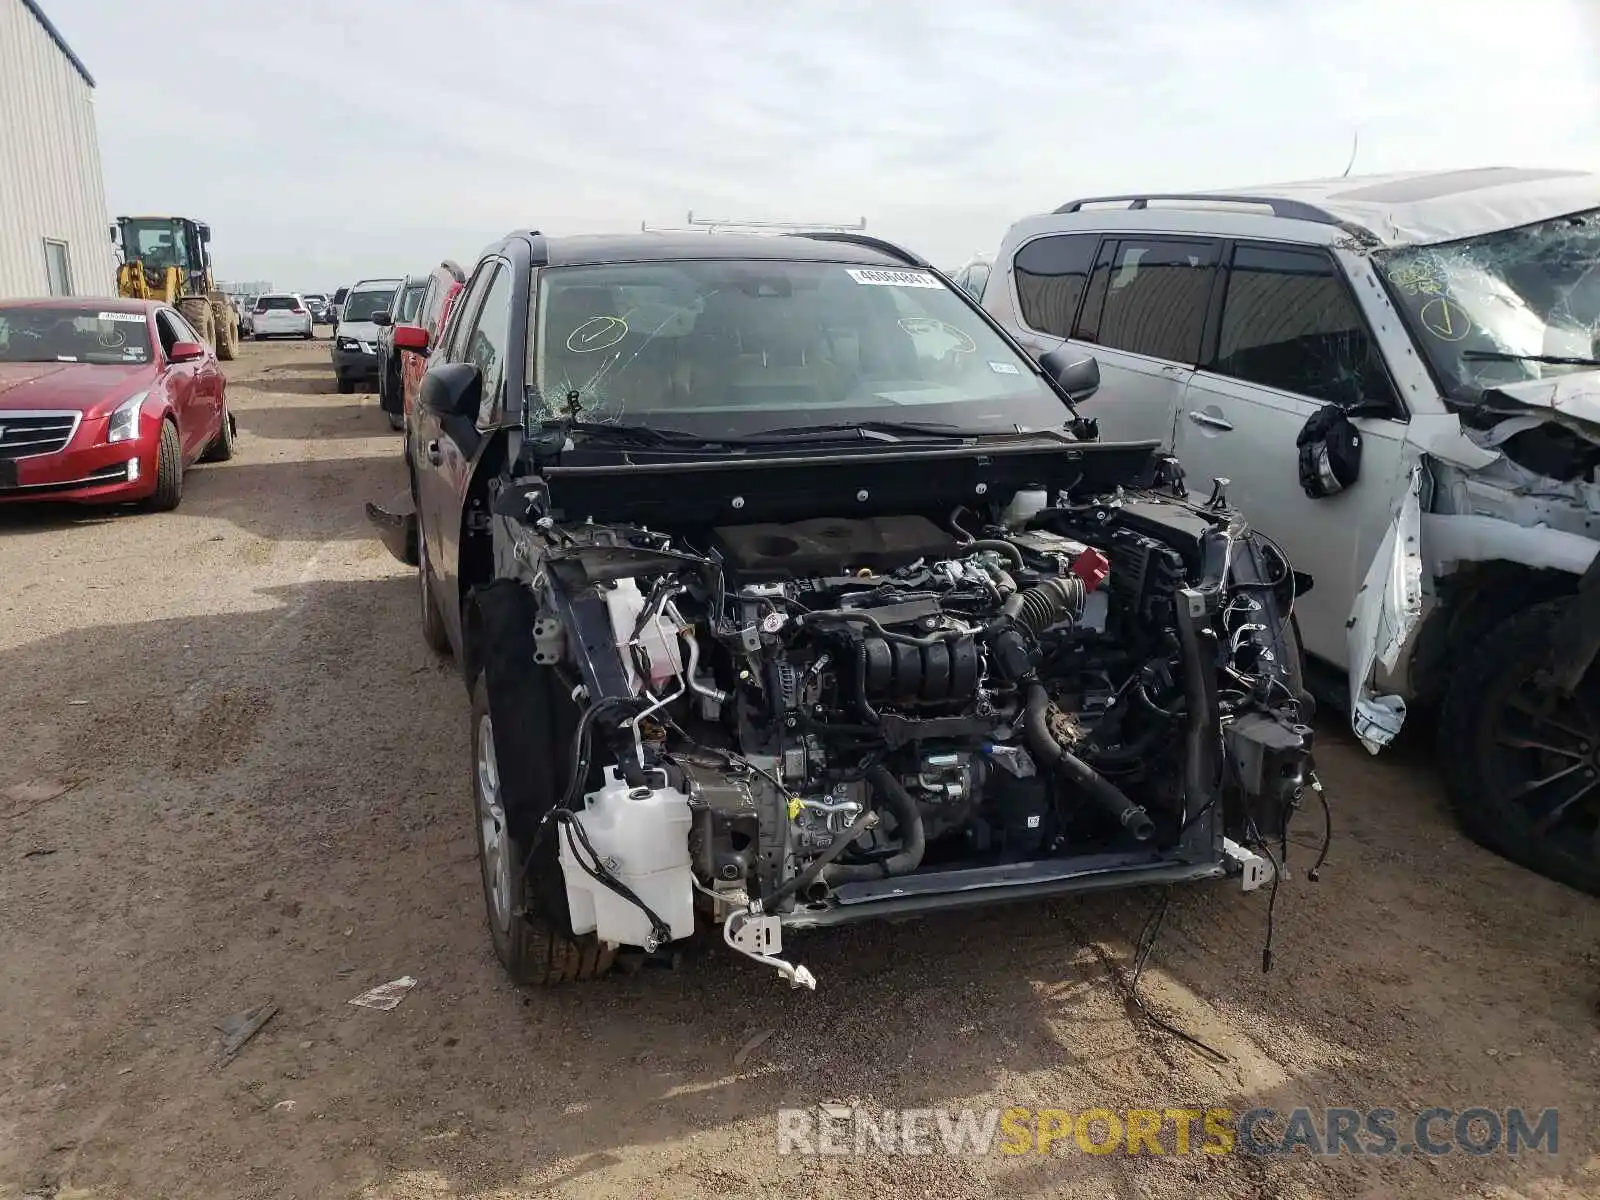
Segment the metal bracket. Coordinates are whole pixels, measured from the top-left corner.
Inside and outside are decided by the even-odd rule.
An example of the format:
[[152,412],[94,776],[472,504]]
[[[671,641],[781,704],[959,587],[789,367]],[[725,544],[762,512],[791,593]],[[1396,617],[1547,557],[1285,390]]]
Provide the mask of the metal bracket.
[[781,920],[775,915],[753,915],[747,911],[739,911],[729,915],[723,926],[724,940],[729,947],[753,960],[773,968],[795,988],[804,987],[814,991],[817,984],[815,977],[803,966],[792,964],[776,957],[782,950]]
[[1274,875],[1273,864],[1267,859],[1258,855],[1228,838],[1223,837],[1223,854],[1230,864],[1239,870],[1241,877],[1241,890],[1248,893],[1272,882]]

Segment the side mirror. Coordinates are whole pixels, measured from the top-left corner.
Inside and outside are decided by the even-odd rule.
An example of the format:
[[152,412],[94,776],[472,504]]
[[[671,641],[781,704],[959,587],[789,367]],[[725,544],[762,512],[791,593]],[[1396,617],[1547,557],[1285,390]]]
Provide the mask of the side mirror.
[[482,374],[476,365],[469,363],[444,363],[436,366],[425,375],[421,384],[418,400],[422,407],[441,419],[452,417],[475,417],[479,410],[482,390]]
[[429,337],[427,331],[420,326],[404,324],[394,326],[394,345],[396,349],[413,351],[425,356],[429,350]]
[[1083,403],[1096,393],[1100,385],[1100,374],[1097,360],[1093,356],[1078,357],[1078,352],[1067,346],[1063,346],[1039,356],[1038,363],[1058,389],[1065,393],[1074,404]]
[[175,363],[198,360],[204,357],[206,352],[205,347],[198,342],[178,341],[173,344],[168,356],[171,361]]
[[390,326],[393,322],[392,315],[387,311],[381,310],[372,314],[371,319],[372,323],[379,326]]

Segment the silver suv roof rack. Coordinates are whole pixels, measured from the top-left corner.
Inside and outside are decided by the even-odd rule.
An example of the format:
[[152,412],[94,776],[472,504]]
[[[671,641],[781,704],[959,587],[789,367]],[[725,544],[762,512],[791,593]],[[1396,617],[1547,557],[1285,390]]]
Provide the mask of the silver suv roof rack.
[[1053,210],[1056,214],[1076,213],[1088,205],[1122,203],[1134,210],[1147,209],[1151,201],[1250,205],[1267,207],[1275,217],[1307,221],[1320,224],[1341,226],[1345,223],[1325,210],[1302,201],[1253,195],[1186,193],[1152,193],[1092,197],[1074,200]]

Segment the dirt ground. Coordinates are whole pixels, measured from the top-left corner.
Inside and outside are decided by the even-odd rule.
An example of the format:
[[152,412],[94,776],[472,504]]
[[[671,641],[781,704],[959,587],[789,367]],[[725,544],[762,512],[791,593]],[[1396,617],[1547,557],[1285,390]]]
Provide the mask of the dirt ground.
[[[486,934],[471,821],[465,693],[457,676],[420,641],[411,575],[370,538],[361,507],[402,487],[397,441],[370,396],[336,396],[323,343],[248,346],[228,373],[241,436],[235,461],[192,471],[182,509],[169,515],[0,510],[0,1197],[675,1197],[679,1196],[1490,1197],[1547,1200],[1600,1195],[1600,926],[1594,901],[1508,865],[1463,840],[1447,815],[1422,737],[1376,761],[1326,719],[1318,759],[1335,811],[1338,839],[1321,882],[1304,880],[1312,851],[1293,847],[1301,871],[1279,896],[1275,968],[1260,972],[1267,897],[1222,886],[1177,892],[1145,984],[1153,1009],[1226,1055],[1224,1063],[1132,1019],[1109,972],[1126,958],[1152,897],[1121,894],[817,935],[787,948],[821,980],[817,993],[798,992],[714,946],[689,953],[681,964],[564,990],[524,994],[502,977]],[[1052,1155],[777,1157],[776,1110],[827,1102],[886,1107],[1206,1108],[1559,1106],[1558,1154],[1425,1157],[1087,1156],[1068,1137]],[[219,1065],[220,1019],[268,1002],[278,1011],[230,1063]],[[349,1005],[363,989],[409,973],[418,985],[389,1013]]]

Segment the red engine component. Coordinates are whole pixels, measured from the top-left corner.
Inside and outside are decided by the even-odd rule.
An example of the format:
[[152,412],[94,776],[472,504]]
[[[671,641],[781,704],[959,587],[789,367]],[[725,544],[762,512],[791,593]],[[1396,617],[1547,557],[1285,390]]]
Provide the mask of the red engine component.
[[1108,558],[1098,549],[1090,547],[1079,554],[1072,564],[1071,571],[1084,581],[1087,591],[1095,592],[1110,575],[1110,564]]

